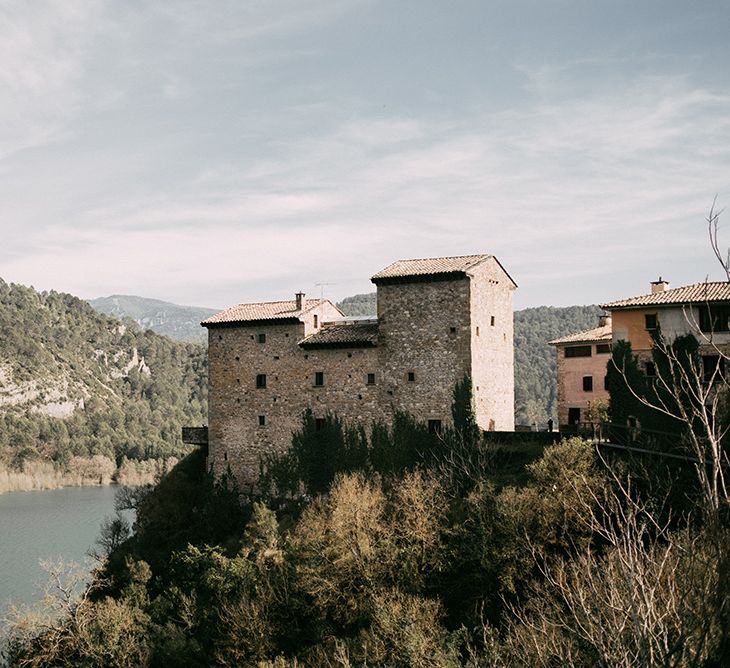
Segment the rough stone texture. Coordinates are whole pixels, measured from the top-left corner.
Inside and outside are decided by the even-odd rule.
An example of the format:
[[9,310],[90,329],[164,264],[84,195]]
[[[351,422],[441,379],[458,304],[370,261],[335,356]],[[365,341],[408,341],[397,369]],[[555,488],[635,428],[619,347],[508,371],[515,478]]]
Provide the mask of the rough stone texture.
[[[494,257],[488,256],[460,275],[403,277],[378,280],[378,314],[376,347],[372,347],[373,337],[345,346],[350,336],[316,336],[322,345],[312,348],[300,343],[321,329],[322,323],[340,318],[341,314],[328,300],[300,314],[300,319],[277,323],[247,322],[209,325],[209,464],[217,477],[230,469],[240,481],[251,482],[257,478],[261,458],[270,453],[281,453],[290,446],[292,432],[299,428],[302,412],[309,407],[318,418],[332,411],[350,423],[360,423],[367,427],[375,420],[390,422],[394,409],[407,411],[421,421],[440,420],[444,426],[450,424],[454,385],[468,373],[472,375],[478,424],[484,429],[511,431],[514,426],[513,328],[512,295],[515,285]],[[266,388],[256,388],[256,375],[266,374]],[[324,385],[315,386],[315,373],[324,373]],[[266,343],[259,343],[258,334],[266,334]],[[375,374],[375,383],[368,384],[368,374]],[[347,324],[333,324],[326,327],[353,327]],[[264,416],[265,424],[260,426],[259,416]],[[313,327],[316,313],[319,327]]]
[[472,275],[470,296],[471,312],[471,355],[472,375],[477,421],[480,427],[488,431],[514,431],[514,324],[512,298],[514,285],[494,257],[469,271]]

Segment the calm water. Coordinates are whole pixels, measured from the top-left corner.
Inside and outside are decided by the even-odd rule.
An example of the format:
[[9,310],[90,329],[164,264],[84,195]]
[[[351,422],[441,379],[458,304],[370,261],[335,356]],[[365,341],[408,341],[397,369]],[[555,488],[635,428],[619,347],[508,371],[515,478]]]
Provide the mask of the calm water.
[[114,515],[114,496],[116,488],[111,486],[94,487],[72,487],[55,490],[5,493],[0,495],[0,618],[11,600],[20,603],[33,603],[39,596],[38,585],[47,579],[39,563],[40,560],[54,560],[73,561],[81,564],[85,563],[87,551],[92,548],[100,532],[100,527],[105,517]]

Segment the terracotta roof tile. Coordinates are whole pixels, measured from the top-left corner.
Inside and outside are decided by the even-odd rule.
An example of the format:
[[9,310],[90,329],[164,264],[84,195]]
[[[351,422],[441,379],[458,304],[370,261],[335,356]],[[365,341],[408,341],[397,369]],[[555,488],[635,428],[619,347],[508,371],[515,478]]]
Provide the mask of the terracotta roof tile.
[[703,282],[666,290],[662,292],[642,295],[601,305],[601,307],[607,310],[647,306],[679,305],[702,302],[730,301],[730,282]]
[[313,299],[306,299],[303,310],[297,311],[295,300],[245,304],[239,304],[214,315],[203,321],[201,325],[207,327],[219,324],[268,320],[298,319],[302,313],[327,300]]
[[419,259],[405,260],[400,260],[393,263],[374,275],[371,280],[376,281],[380,279],[455,273],[463,273],[472,267],[492,257],[491,255],[471,255],[463,256]]
[[347,323],[326,325],[318,332],[300,341],[299,345],[305,348],[330,347],[375,347],[377,343],[378,327],[377,323],[367,322],[369,323]]
[[600,327],[575,333],[549,342],[550,345],[558,345],[571,343],[594,342],[610,342],[612,339],[612,329],[611,325],[606,325]]

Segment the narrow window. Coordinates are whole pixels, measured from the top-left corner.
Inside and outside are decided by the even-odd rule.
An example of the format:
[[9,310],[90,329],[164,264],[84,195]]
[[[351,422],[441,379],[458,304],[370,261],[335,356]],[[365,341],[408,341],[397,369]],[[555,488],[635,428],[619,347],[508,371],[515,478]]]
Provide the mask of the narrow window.
[[326,423],[326,419],[324,418],[315,418],[315,429],[316,431],[320,431],[324,429]]
[[318,326],[318,315],[315,314],[314,317],[314,328],[317,328]]
[[314,383],[315,386],[323,386],[324,384],[324,372],[315,372],[315,376]]
[[367,384],[370,385],[374,385],[376,381],[375,378],[375,373],[368,373],[367,376]]
[[479,326],[476,326],[476,336],[479,336],[480,335],[480,331]]
[[646,362],[645,365],[645,373],[647,377],[654,377],[656,376],[656,372],[655,365],[653,362]]
[[259,426],[265,426],[266,424],[266,417],[263,415],[259,415],[258,418],[258,422]]
[[434,434],[440,434],[442,430],[442,421],[439,419],[428,419],[428,429],[429,433]]
[[583,389],[584,391],[589,392],[593,391],[593,380],[592,376],[584,376],[583,379]]
[[264,333],[259,333],[258,336],[258,343],[262,344],[266,342],[266,334]]
[[408,382],[415,382],[415,372],[413,371],[409,371],[407,375],[407,378]]
[[657,329],[657,314],[645,314],[645,328],[650,331]]
[[713,381],[713,378],[716,381],[721,380],[721,377],[724,371],[724,360],[718,355],[704,355],[702,359],[703,374],[704,382],[709,383]]
[[490,321],[490,325],[493,326],[495,325],[495,317],[496,316],[492,315]]
[[219,341],[222,341],[222,337],[223,339],[222,335],[219,335],[218,338]]
[[266,388],[267,383],[266,378],[266,374],[258,374],[256,377],[256,388],[258,389],[262,389]]
[[608,375],[605,375],[604,378],[603,384],[604,390],[608,390],[609,389],[608,380]]
[[589,344],[584,346],[569,346],[565,348],[565,358],[584,357],[588,357],[592,356],[592,348]]

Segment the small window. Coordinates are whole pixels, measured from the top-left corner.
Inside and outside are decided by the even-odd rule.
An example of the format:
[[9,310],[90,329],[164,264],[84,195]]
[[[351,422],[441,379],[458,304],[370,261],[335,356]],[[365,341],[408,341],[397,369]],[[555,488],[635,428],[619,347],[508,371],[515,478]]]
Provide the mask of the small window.
[[265,426],[266,424],[266,419],[265,415],[259,415],[258,418],[258,422],[259,426]]
[[434,434],[440,434],[442,430],[442,421],[439,419],[428,419],[428,429],[429,433]]
[[608,375],[606,375],[604,376],[603,385],[605,391],[609,390],[608,377],[609,379]]
[[596,346],[596,350],[597,354],[610,354],[611,352],[611,345],[609,344],[599,344]]
[[375,373],[368,373],[367,376],[367,384],[370,385],[374,385],[376,382]]
[[323,386],[324,384],[324,372],[315,372],[314,385],[317,386]]
[[256,388],[258,389],[262,389],[266,388],[267,384],[266,374],[258,374],[256,377]]
[[259,333],[258,336],[258,343],[262,344],[266,342],[266,334],[264,333]]
[[585,346],[569,346],[565,348],[565,358],[584,357],[588,357],[592,356],[591,345]]
[[222,335],[219,335],[218,338],[219,341],[222,341],[222,337],[223,339]]
[[407,375],[407,378],[408,382],[415,382],[415,372],[411,371],[409,371]]
[[717,355],[704,355],[702,359],[703,374],[704,382],[708,383],[721,380],[725,370],[724,359]]
[[581,411],[579,407],[569,407],[568,412],[568,421],[569,425],[576,425],[580,423],[581,417]]
[[325,428],[326,420],[325,418],[315,418],[315,429],[316,431],[320,431],[324,429]]
[[451,334],[455,334],[457,330],[456,331],[456,327],[450,327],[450,332]]
[[583,379],[583,389],[584,391],[589,392],[593,391],[593,380],[592,376],[584,376]]
[[235,356],[235,360],[238,361],[240,361],[240,356]]
[[647,377],[654,377],[656,376],[656,372],[655,365],[653,362],[646,362],[645,365],[645,373]]
[[479,326],[476,326],[476,336],[479,336],[480,334],[480,330]]
[[495,325],[495,317],[496,316],[492,315],[490,321],[490,325],[493,326]]
[[318,315],[315,314],[313,318],[314,326],[314,328],[317,328],[318,326]]
[[645,326],[646,330],[652,331],[657,329],[657,314],[645,314]]

